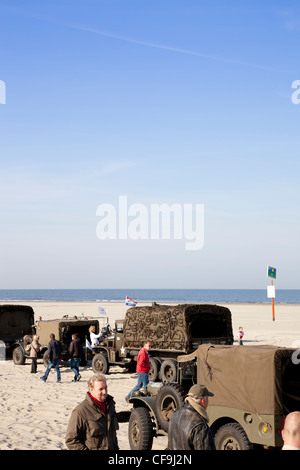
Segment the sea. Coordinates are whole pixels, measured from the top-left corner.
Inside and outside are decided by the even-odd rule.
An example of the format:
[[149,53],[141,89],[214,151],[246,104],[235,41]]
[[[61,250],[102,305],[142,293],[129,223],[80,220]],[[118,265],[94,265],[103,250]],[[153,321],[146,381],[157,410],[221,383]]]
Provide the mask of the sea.
[[[127,296],[136,302],[156,302],[166,303],[170,302],[187,303],[270,303],[271,299],[267,297],[267,289],[25,289],[9,290],[2,289],[0,292],[0,301],[28,301],[32,302],[36,301],[78,302],[124,302]],[[300,304],[300,290],[276,289],[275,303]]]

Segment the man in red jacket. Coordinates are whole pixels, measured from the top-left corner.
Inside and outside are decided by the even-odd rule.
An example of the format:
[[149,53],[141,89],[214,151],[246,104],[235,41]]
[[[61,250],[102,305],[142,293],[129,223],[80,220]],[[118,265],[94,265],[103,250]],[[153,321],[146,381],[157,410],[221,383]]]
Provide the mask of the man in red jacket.
[[151,347],[151,342],[147,340],[144,342],[143,347],[138,354],[136,371],[137,373],[138,381],[137,385],[133,388],[125,398],[128,403],[129,399],[135,391],[139,391],[143,387],[145,395],[147,392],[147,386],[149,382],[149,375],[148,377],[150,366],[149,356],[148,352]]

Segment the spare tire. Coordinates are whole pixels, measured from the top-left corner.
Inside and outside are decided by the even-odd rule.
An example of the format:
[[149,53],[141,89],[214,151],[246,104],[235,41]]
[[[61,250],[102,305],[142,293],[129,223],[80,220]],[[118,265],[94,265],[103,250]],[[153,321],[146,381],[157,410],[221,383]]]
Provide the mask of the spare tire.
[[162,429],[167,432],[169,427],[169,422],[174,412],[182,408],[184,403],[184,399],[186,395],[186,393],[180,385],[176,383],[165,383],[159,390],[157,395],[156,404],[156,414],[158,422]]

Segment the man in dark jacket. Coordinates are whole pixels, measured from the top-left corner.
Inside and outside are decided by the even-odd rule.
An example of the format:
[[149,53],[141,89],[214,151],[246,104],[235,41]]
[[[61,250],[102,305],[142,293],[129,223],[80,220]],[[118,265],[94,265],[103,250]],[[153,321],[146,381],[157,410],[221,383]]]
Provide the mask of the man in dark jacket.
[[107,385],[105,376],[102,374],[96,374],[88,380],[88,390],[85,400],[73,410],[68,424],[65,443],[69,450],[119,450],[116,432],[119,429],[113,397],[107,394]]
[[79,364],[83,355],[83,351],[82,347],[81,342],[76,332],[75,334],[72,334],[72,340],[70,344],[69,351],[71,358],[70,366],[75,375],[74,376],[73,382],[79,381],[81,377],[80,373],[79,372]]
[[55,339],[55,336],[52,332],[50,335],[50,340],[48,344],[48,365],[46,370],[44,376],[43,376],[39,378],[45,382],[46,382],[47,378],[52,367],[55,367],[57,374],[57,382],[60,383],[61,379],[59,367],[59,362],[61,358],[62,348],[62,346],[60,341]]
[[168,450],[215,450],[215,446],[213,434],[208,425],[209,419],[206,410],[208,403],[208,397],[214,395],[203,385],[193,385],[190,389],[187,397],[186,397],[184,406],[173,414],[169,424],[168,439]]

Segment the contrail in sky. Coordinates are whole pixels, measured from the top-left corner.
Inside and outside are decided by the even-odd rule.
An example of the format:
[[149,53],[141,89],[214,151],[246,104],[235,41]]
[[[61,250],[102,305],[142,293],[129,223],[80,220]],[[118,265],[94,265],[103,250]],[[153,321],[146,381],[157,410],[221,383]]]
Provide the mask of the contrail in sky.
[[279,72],[280,70],[270,67],[242,61],[226,58],[211,55],[195,51],[149,42],[128,37],[94,28],[73,24],[66,22],[39,15],[33,15],[23,11],[14,8],[1,6],[4,10],[19,14],[39,20],[45,21],[66,27],[91,33],[134,44],[147,47],[188,55],[221,62],[234,64],[268,71]]
[[264,70],[275,71],[275,69],[269,67],[246,62],[209,55],[203,53],[175,47],[134,39],[123,36],[113,33],[100,30],[93,28],[77,25],[65,23],[59,23],[59,24],[75,29],[92,33],[131,43],[143,46],[160,49],[173,52],[178,53],[195,56],[207,59],[240,65]]

